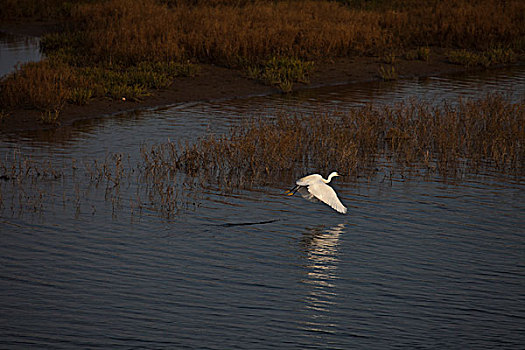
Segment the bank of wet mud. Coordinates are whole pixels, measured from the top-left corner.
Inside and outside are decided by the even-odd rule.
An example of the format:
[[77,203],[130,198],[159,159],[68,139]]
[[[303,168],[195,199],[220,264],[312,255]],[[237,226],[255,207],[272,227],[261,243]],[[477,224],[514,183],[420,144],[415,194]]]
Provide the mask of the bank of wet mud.
[[[242,71],[209,64],[199,64],[199,72],[195,77],[178,77],[168,89],[150,91],[152,95],[139,102],[126,100],[113,100],[106,98],[92,99],[87,105],[81,106],[67,104],[61,111],[57,124],[46,124],[41,121],[41,112],[36,110],[14,110],[0,118],[0,129],[4,132],[13,132],[31,130],[53,129],[73,124],[77,121],[102,117],[135,110],[167,106],[187,102],[205,101],[240,98],[244,98],[256,95],[268,95],[282,92],[276,87],[265,85],[258,81],[248,78]],[[382,80],[379,71],[381,67],[391,67],[377,57],[352,57],[350,58],[339,58],[315,63],[315,69],[311,75],[309,84],[295,84],[292,91],[298,91],[316,87],[338,85],[347,85]],[[432,48],[428,61],[396,59],[393,65],[399,79],[430,77],[468,72],[478,68],[468,68],[448,62],[444,49]],[[13,23],[0,26],[0,30],[19,34],[39,36],[54,30],[56,24],[43,22],[24,25]]]

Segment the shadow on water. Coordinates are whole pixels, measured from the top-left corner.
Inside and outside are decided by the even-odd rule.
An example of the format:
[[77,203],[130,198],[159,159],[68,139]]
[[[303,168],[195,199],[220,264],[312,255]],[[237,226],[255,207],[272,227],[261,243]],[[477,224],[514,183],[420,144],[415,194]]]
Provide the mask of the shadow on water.
[[218,224],[216,226],[228,227],[243,226],[260,225],[272,223],[279,221],[281,219],[272,219],[274,220],[269,220],[253,222],[234,223],[230,223]]

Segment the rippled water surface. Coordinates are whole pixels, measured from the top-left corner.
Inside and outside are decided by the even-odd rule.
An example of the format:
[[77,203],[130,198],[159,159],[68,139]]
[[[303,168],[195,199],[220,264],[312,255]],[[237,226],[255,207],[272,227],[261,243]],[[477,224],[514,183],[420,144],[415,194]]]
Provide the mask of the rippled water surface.
[[12,34],[0,31],[0,77],[12,72],[17,64],[32,61],[39,61],[41,58],[41,54],[39,48],[39,38]]
[[289,96],[269,96],[235,100],[185,104],[80,123],[59,132],[1,136],[0,156],[5,165],[23,155],[62,172],[62,177],[44,176],[15,185],[12,180],[0,179],[3,206],[0,210],[0,348],[141,348],[254,349],[265,348],[322,349],[421,348],[522,349],[525,345],[525,179],[493,173],[469,174],[458,180],[379,172],[368,178],[337,178],[333,185],[350,213],[342,216],[325,206],[282,195],[293,183],[228,192],[220,188],[181,187],[181,204],[171,216],[160,215],[154,202],[139,208],[137,201],[147,202],[140,190],[142,178],[131,172],[118,190],[104,182],[94,182],[81,171],[94,160],[102,162],[116,152],[123,155],[123,168],[132,169],[140,157],[140,146],[173,140],[193,141],[208,132],[225,133],[230,126],[254,116],[273,116],[281,111],[308,113],[341,110],[370,102],[390,104],[410,98],[453,103],[459,97],[479,97],[494,91],[509,93],[512,99],[524,98],[525,69],[516,68],[473,75],[314,89]]

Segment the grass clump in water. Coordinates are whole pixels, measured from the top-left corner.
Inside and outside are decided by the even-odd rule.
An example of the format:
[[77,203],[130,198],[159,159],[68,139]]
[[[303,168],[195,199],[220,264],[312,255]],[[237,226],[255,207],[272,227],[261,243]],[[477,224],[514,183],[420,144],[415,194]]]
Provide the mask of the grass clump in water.
[[430,51],[431,51],[429,47],[418,47],[418,48],[411,50],[407,51],[406,55],[405,53],[405,58],[408,60],[414,60],[429,61],[430,57]]
[[410,169],[415,168],[427,173],[437,172],[445,176],[458,176],[466,171],[475,172],[486,167],[505,173],[522,174],[525,166],[525,109],[523,103],[511,103],[498,95],[475,101],[460,101],[455,105],[433,106],[427,103],[407,102],[392,106],[375,107],[371,105],[343,113],[297,116],[280,115],[273,119],[255,119],[233,128],[229,134],[218,136],[211,134],[194,144],[179,144],[174,142],[158,145],[143,151],[144,166],[147,172],[182,172],[203,182],[216,182],[227,188],[256,184],[262,185],[281,178],[291,179],[312,171],[324,173],[337,169],[344,173],[356,176],[366,175],[374,171],[380,159],[398,167]]
[[[437,106],[426,102],[406,101],[393,106],[379,106],[369,105],[343,112],[306,115],[284,113],[272,118],[251,119],[235,126],[225,135],[208,134],[194,143],[168,142],[141,149],[142,161],[132,165],[129,155],[113,154],[100,161],[81,161],[74,159],[70,162],[47,160],[42,162],[22,155],[19,150],[0,160],[0,192],[7,187],[7,191],[0,193],[0,206],[20,207],[20,211],[42,211],[47,200],[57,199],[57,186],[74,180],[76,193],[67,199],[80,210],[85,201],[88,188],[101,188],[104,192],[104,200],[112,203],[113,211],[120,208],[123,201],[129,201],[132,212],[145,210],[157,212],[163,217],[170,218],[180,210],[196,208],[202,192],[195,189],[217,184],[224,191],[245,187],[271,185],[282,187],[284,182],[289,182],[305,174],[315,172],[325,174],[335,169],[351,176],[372,178],[376,173],[376,168],[424,176],[438,174],[454,179],[461,179],[462,175],[485,171],[513,175],[520,180],[525,172],[525,101],[512,103],[499,95],[492,95],[480,100],[461,100]],[[120,188],[137,188],[131,198],[122,198]],[[80,190],[80,184],[86,184],[85,192]]]
[[380,74],[379,75],[383,81],[390,81],[397,80],[398,76],[398,74],[393,65],[388,68],[385,68],[382,64],[378,72]]

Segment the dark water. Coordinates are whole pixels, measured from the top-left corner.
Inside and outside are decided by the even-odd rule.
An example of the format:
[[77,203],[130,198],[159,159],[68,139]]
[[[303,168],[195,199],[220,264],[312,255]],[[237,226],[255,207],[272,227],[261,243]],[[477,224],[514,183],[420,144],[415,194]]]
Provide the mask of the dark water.
[[[428,347],[433,348],[521,348],[523,344],[524,290],[523,184],[470,182],[459,185],[447,185],[434,182],[395,182],[386,187],[376,182],[336,186],[351,215],[340,216],[323,207],[311,205],[295,198],[285,200],[278,188],[221,199],[215,195],[202,206],[171,221],[145,216],[133,221],[128,217],[113,218],[101,209],[94,215],[84,213],[75,218],[69,207],[39,222],[25,219],[3,219],[1,254],[2,345],[9,348],[37,345],[55,348],[101,347],[106,348],[344,348]],[[262,225],[224,227],[224,223],[258,221],[277,217],[277,222]]]
[[[180,204],[172,216],[161,215],[154,202],[139,208],[137,203],[144,180],[131,171],[140,158],[140,145],[176,140],[194,140],[208,132],[223,132],[243,119],[263,115],[271,117],[279,111],[311,112],[343,109],[369,102],[391,104],[411,97],[440,102],[480,96],[495,91],[509,93],[512,99],[524,98],[525,68],[516,68],[473,75],[318,89],[289,96],[269,96],[238,100],[188,104],[80,123],[59,132],[1,136],[0,150],[1,163],[9,165],[25,156],[40,167],[50,166],[62,176],[27,177],[20,181],[0,180],[2,203],[0,210],[0,348],[42,348],[253,349],[266,348],[314,349],[390,348],[524,349],[525,345],[525,188],[523,176],[506,176],[490,171],[483,174],[468,174],[458,180],[397,174],[391,178],[381,171],[369,178],[337,179],[333,185],[350,213],[342,216],[325,206],[282,195],[292,182],[225,193],[221,188],[180,187]],[[91,181],[84,168],[94,160],[103,161],[116,152],[123,155],[127,178],[118,190],[103,181]]]
[[35,37],[22,36],[0,31],[0,77],[1,77],[13,71],[17,64],[33,61],[38,61],[42,58],[39,48],[39,39]]

